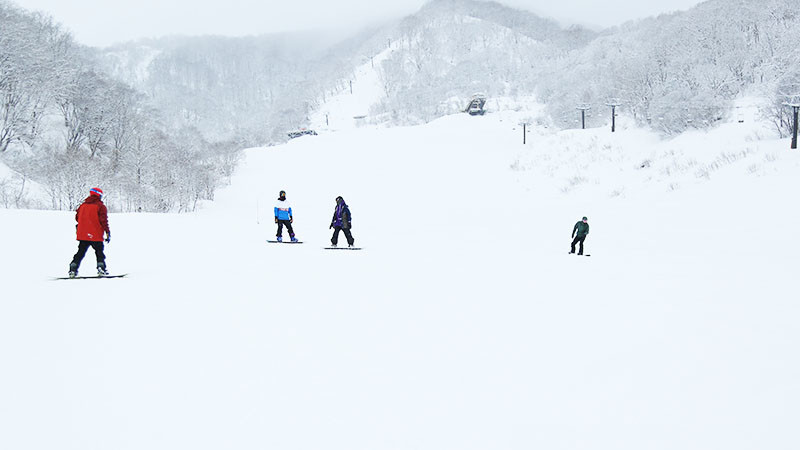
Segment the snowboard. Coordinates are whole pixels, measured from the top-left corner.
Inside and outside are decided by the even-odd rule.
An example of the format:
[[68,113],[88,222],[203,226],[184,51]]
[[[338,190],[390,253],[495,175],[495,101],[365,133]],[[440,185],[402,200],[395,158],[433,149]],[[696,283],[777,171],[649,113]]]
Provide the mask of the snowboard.
[[[577,256],[584,256],[588,257],[592,255],[590,254],[586,254],[582,255],[574,254]],[[571,255],[574,253],[567,253]]]
[[362,248],[358,247],[324,247],[325,250],[362,250]]
[[304,242],[300,241],[295,242],[289,241],[281,241],[271,240],[267,240],[268,243],[285,244],[301,244]]
[[99,275],[91,276],[87,276],[65,277],[58,277],[54,278],[54,280],[58,280],[85,279],[92,279],[115,278],[122,278],[128,275],[129,274],[121,274],[119,275],[115,275],[97,276]]

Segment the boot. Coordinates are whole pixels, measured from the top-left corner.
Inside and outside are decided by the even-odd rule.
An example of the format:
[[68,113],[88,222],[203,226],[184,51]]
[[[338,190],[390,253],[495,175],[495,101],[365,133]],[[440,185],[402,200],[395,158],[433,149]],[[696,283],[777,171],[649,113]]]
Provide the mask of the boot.
[[295,236],[291,236],[291,242],[298,242],[298,240]]
[[97,264],[97,275],[100,276],[105,276],[109,275],[109,272],[107,271],[106,266],[104,262],[101,262]]
[[282,242],[282,238],[281,236],[277,236],[276,238],[277,242]]
[[75,278],[78,274],[78,266],[76,263],[72,262],[69,266],[69,270],[68,275],[71,278]]

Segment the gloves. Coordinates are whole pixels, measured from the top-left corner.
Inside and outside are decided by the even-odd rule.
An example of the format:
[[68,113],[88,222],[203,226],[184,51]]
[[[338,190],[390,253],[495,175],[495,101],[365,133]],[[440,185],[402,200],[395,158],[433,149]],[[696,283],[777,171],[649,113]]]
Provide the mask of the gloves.
[[293,218],[290,218],[290,223],[293,223]]
[[332,222],[329,227],[329,229],[332,229],[334,226]]
[[274,221],[277,225],[278,221],[278,219],[279,218],[275,217]]
[[110,233],[107,233],[105,241],[106,243],[110,243]]

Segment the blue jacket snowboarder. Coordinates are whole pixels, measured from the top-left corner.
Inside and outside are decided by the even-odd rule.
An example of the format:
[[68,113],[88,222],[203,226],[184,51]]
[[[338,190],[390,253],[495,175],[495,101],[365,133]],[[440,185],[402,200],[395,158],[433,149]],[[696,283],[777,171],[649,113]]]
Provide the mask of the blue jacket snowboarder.
[[278,242],[282,242],[282,230],[285,225],[288,231],[292,242],[297,242],[292,226],[293,220],[292,209],[290,205],[286,200],[286,192],[281,189],[278,200],[274,209],[275,222],[278,226],[276,237]]

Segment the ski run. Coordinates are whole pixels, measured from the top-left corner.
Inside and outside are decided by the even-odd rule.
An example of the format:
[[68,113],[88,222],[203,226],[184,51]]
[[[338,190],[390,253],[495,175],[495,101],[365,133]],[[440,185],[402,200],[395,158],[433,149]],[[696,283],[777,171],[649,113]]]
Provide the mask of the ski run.
[[[521,126],[535,111],[446,116],[425,126],[387,129],[367,126],[332,129],[275,147],[249,149],[232,182],[196,214],[108,214],[114,240],[106,246],[108,269],[126,278],[93,282],[52,282],[51,277],[65,276],[76,245],[72,211],[0,210],[2,294],[0,308],[0,444],[5,449],[530,449],[796,449],[800,379],[797,275],[800,246],[791,229],[799,222],[800,154],[789,150],[787,140],[767,139],[766,124],[735,121],[667,140],[622,121],[616,134],[604,129],[559,131],[532,125],[523,146]],[[350,207],[356,252],[328,252],[336,196],[342,196]],[[285,190],[292,203],[294,233],[304,245],[275,245],[273,206],[279,190]],[[585,215],[591,225],[584,258],[568,255],[573,227]],[[80,270],[92,275],[94,256],[90,250]]]

